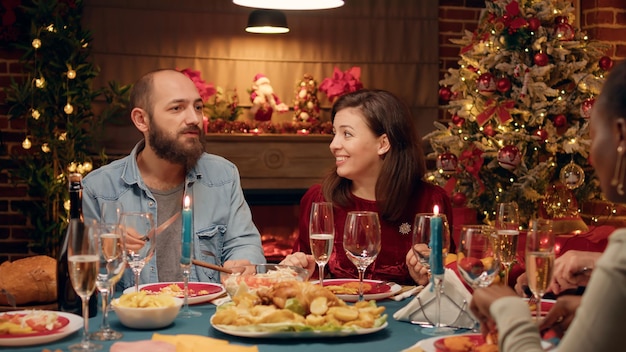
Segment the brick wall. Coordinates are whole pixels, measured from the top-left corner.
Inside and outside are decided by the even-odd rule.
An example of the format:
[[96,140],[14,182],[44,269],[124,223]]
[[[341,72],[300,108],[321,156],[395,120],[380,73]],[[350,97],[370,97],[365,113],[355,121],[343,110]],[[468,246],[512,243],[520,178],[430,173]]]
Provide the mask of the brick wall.
[[[20,120],[8,121],[4,90],[0,88],[0,250],[0,262],[17,259],[29,255],[25,231],[27,220],[15,210],[14,204],[27,196],[25,186],[14,186],[9,179],[7,171],[11,164],[8,153],[15,148],[21,148],[21,142],[24,137],[24,122]],[[591,38],[605,41],[611,44],[611,48],[607,54],[615,60],[623,60],[626,56],[626,0],[580,0],[581,5],[579,17],[582,29],[586,30]],[[484,8],[484,0],[440,0],[440,49],[441,77],[448,68],[457,66],[459,48],[449,42],[450,38],[460,38],[464,30],[475,30],[481,9]],[[18,63],[19,53],[0,49],[0,87],[7,87],[13,77],[19,77],[21,67]]]

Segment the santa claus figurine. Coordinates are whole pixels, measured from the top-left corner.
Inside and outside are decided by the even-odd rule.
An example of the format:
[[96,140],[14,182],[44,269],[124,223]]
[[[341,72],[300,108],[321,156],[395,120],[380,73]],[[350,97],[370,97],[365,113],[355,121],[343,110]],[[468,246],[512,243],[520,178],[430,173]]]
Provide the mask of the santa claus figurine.
[[270,84],[270,80],[263,74],[259,73],[254,78],[252,88],[252,92],[250,98],[253,105],[250,110],[250,112],[257,121],[270,121],[274,110],[281,112],[288,111],[288,106],[280,101],[280,99],[274,94],[273,89]]

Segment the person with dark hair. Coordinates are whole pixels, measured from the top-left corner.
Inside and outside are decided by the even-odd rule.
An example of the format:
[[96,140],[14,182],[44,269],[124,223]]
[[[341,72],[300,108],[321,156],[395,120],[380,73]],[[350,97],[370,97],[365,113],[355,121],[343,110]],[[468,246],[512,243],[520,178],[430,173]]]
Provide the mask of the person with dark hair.
[[336,160],[335,168],[323,179],[321,184],[314,185],[307,190],[300,203],[299,236],[293,246],[293,254],[286,257],[283,263],[307,267],[311,274],[315,269],[315,263],[310,253],[308,226],[310,209],[313,202],[328,201],[334,204],[335,237],[332,254],[327,265],[330,276],[338,278],[349,278],[358,277],[357,269],[343,251],[342,242],[345,218],[349,211],[364,210],[378,212],[381,223],[382,248],[375,262],[371,264],[365,274],[366,278],[390,281],[402,284],[427,284],[429,271],[419,263],[412,250],[412,231],[415,215],[419,213],[432,213],[434,205],[438,205],[441,213],[445,214],[452,226],[452,206],[445,190],[422,179],[426,171],[425,157],[420,138],[408,107],[395,95],[383,90],[360,90],[340,96],[331,109],[334,137],[329,147]]
[[[180,215],[184,196],[189,195],[193,203],[193,227],[194,243],[193,256],[203,261],[228,267],[252,263],[258,264],[266,262],[259,232],[253,222],[251,212],[244,198],[237,166],[219,156],[204,152],[203,115],[203,103],[196,87],[189,77],[175,70],[167,69],[150,72],[134,83],[130,101],[130,117],[135,126],[143,135],[144,139],[137,144],[129,155],[91,172],[84,178],[83,207],[85,218],[100,220],[101,205],[106,201],[116,201],[122,204],[124,212],[148,212],[152,214],[156,227],[173,221],[161,231],[156,232],[156,253],[141,273],[140,283],[182,281],[180,244],[182,224]],[[191,281],[220,282],[219,271],[193,266],[191,273]],[[118,286],[130,288],[135,282],[128,269]]]
[[[474,314],[481,322],[481,329],[485,334],[497,327],[500,351],[522,351],[526,352],[543,351],[540,345],[540,331],[550,328],[558,332],[565,331],[558,348],[561,351],[573,352],[580,351],[624,351],[626,344],[626,338],[622,324],[626,311],[626,228],[619,228],[611,234],[607,248],[596,262],[582,298],[573,296],[563,296],[558,298],[556,303],[539,326],[533,322],[527,303],[520,299],[511,288],[500,285],[475,290],[470,306]],[[609,74],[594,105],[590,119],[590,134],[592,141],[590,152],[590,157],[604,195],[609,201],[617,203],[626,203],[624,187],[626,182],[626,88],[626,61],[616,66]]]

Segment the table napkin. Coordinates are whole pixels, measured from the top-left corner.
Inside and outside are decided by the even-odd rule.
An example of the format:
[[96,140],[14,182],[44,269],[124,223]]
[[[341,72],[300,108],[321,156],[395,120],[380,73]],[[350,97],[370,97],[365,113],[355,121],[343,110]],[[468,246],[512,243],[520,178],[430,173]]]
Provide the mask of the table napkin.
[[[446,268],[444,275],[443,294],[441,297],[441,323],[445,324],[450,327],[472,329],[476,327],[477,321],[470,312],[469,308],[469,304],[472,298],[471,293],[467,290],[454,271]],[[413,322],[419,324],[429,324],[435,322],[435,294],[434,289],[431,289],[433,284],[429,283],[420,293],[405,306],[394,313],[393,317],[397,320]]]

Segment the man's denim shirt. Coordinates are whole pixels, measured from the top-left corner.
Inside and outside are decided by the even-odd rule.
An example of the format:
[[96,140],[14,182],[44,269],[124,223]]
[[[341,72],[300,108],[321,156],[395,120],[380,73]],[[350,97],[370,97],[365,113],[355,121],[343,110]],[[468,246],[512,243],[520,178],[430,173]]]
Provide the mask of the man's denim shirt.
[[[185,194],[190,195],[193,202],[194,257],[206,262],[221,265],[227,260],[246,259],[253,263],[266,263],[259,233],[252,220],[250,209],[244,198],[237,166],[220,156],[204,153],[193,169],[188,172],[185,182]],[[156,226],[168,219],[157,219],[157,202],[142,179],[137,163],[137,155],[146,144],[142,141],[135,146],[130,155],[90,172],[83,180],[83,212],[85,219],[100,219],[100,201],[120,201],[125,212],[138,211],[152,213]],[[220,282],[219,272],[196,266],[192,266],[190,281]],[[156,254],[141,272],[140,284],[158,282]],[[128,268],[117,287],[126,288],[134,285],[134,277]]]

